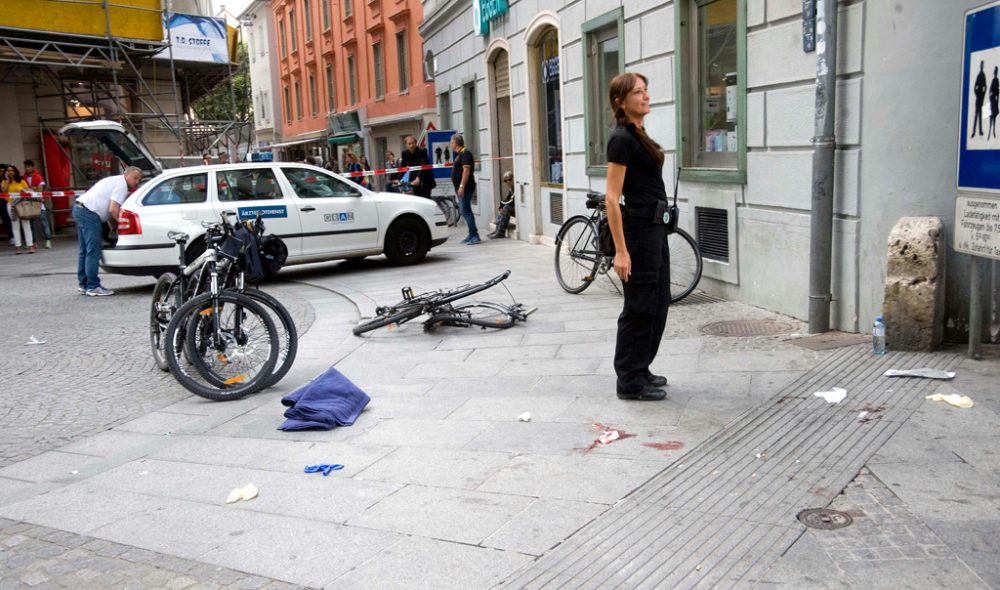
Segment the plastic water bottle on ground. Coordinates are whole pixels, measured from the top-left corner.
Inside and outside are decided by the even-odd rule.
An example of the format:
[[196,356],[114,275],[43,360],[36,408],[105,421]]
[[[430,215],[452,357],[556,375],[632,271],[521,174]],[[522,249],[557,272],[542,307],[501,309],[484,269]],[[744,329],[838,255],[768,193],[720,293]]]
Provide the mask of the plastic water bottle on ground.
[[883,316],[880,315],[875,318],[872,334],[873,338],[872,342],[873,346],[873,351],[875,355],[884,355],[886,352],[886,328],[883,320]]

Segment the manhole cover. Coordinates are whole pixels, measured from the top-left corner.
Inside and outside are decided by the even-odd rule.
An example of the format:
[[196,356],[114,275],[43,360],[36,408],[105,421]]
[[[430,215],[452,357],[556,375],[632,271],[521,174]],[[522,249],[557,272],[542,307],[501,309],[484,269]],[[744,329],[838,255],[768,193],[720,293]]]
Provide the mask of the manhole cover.
[[853,520],[848,513],[830,509],[823,508],[802,510],[796,517],[800,522],[809,527],[820,529],[837,529],[846,527],[852,524]]
[[790,333],[794,331],[796,327],[789,323],[770,319],[763,320],[734,320],[717,322],[705,325],[700,328],[701,332],[707,335],[737,337],[762,336],[770,336]]

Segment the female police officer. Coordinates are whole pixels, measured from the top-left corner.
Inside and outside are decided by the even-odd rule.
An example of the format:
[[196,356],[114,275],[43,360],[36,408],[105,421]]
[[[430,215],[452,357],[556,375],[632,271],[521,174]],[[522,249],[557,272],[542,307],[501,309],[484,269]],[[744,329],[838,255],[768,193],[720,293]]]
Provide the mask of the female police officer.
[[[620,399],[652,401],[665,399],[667,378],[650,373],[649,366],[655,357],[664,330],[669,302],[669,255],[665,221],[666,193],[662,175],[663,149],[645,133],[643,122],[650,109],[646,76],[634,73],[623,73],[610,82],[609,100],[617,124],[608,141],[607,152],[608,164],[606,198],[608,219],[616,247],[614,267],[624,286],[624,306],[619,318],[614,364],[617,376],[617,394]],[[620,199],[624,194],[624,207],[620,207]]]

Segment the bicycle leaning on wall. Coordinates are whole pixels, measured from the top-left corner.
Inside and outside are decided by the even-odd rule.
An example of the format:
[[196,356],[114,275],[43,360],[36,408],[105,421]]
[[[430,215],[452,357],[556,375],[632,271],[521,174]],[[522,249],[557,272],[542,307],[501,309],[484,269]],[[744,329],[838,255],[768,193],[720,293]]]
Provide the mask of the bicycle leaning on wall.
[[[601,251],[598,229],[600,222],[606,218],[605,194],[588,193],[586,207],[592,211],[590,216],[578,215],[571,217],[564,222],[556,236],[555,267],[557,280],[562,288],[569,293],[578,294],[587,289],[599,275],[607,275],[614,265],[613,257],[607,256]],[[668,240],[670,257],[671,304],[681,301],[693,292],[701,278],[703,264],[698,245],[694,238],[672,222],[668,227]],[[674,206],[676,211],[677,187],[675,183]]]

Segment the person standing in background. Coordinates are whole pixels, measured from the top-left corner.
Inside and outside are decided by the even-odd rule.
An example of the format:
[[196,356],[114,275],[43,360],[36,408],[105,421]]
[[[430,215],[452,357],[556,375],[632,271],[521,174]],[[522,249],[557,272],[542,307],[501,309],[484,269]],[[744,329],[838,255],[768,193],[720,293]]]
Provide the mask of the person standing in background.
[[[46,184],[42,175],[36,168],[33,160],[24,160],[24,180],[29,184],[29,190],[37,192],[43,192],[46,188]],[[42,197],[42,210],[39,222],[41,228],[41,232],[45,241],[43,246],[47,249],[51,249],[52,232],[48,212],[51,208],[51,198]]]
[[467,237],[460,242],[464,244],[471,245],[481,244],[481,240],[477,229],[474,215],[471,209],[471,203],[476,191],[476,183],[474,173],[474,156],[465,146],[464,137],[456,132],[451,139],[451,149],[455,154],[451,178],[455,189],[461,213],[467,224],[469,232]]
[[14,195],[28,189],[28,185],[24,180],[19,170],[11,163],[5,169],[2,181],[0,181],[0,193],[6,193],[10,195],[5,206],[12,221],[12,233],[16,255],[22,254],[22,230],[24,235],[24,244],[29,254],[34,254],[37,248],[34,243],[31,220],[25,219],[19,219],[16,213],[15,204],[20,198]]

